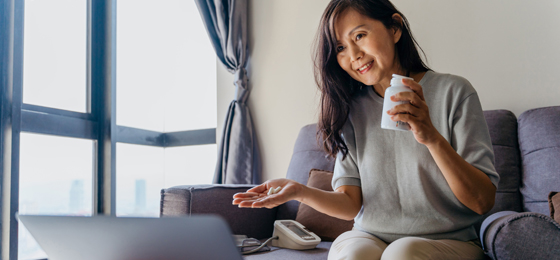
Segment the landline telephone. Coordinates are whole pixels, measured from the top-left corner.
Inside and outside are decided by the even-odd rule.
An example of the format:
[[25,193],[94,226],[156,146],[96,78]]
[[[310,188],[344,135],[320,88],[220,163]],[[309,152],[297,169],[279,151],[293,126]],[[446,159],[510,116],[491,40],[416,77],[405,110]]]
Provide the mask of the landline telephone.
[[[270,241],[272,246],[298,250],[314,249],[322,240],[315,234],[307,229],[301,224],[293,220],[275,220],[274,227],[273,236],[262,243],[258,240],[253,238],[248,238],[243,235],[234,235],[238,248],[241,250],[242,254],[248,254],[261,251]],[[243,251],[247,248],[251,248],[249,251]]]

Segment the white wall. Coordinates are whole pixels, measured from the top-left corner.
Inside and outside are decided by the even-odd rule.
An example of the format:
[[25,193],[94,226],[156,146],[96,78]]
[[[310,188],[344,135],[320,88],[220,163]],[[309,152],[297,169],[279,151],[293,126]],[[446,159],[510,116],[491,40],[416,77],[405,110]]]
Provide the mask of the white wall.
[[443,0],[418,1],[410,0],[394,0],[393,2],[408,18],[414,34],[427,55],[429,63],[434,70],[460,75],[468,79],[477,90],[484,109],[509,109],[517,115],[528,109],[546,106],[560,105],[560,85],[558,79],[560,75],[560,15],[560,1],[492,0],[453,1]]
[[[393,0],[393,2],[408,18],[415,36],[427,55],[429,65],[436,71],[456,74],[467,78],[478,91],[484,109],[508,109],[518,115],[525,110],[538,107],[560,105],[560,51],[560,15],[560,1],[493,0],[454,1],[444,0]],[[263,180],[284,177],[290,160],[295,139],[300,128],[317,120],[318,112],[318,94],[313,78],[310,48],[322,13],[327,4],[328,0],[250,0],[249,24],[251,60],[250,79],[252,90],[249,101],[261,149],[263,162]],[[233,78],[219,64],[218,83],[218,131],[220,136],[226,109],[234,95]]]

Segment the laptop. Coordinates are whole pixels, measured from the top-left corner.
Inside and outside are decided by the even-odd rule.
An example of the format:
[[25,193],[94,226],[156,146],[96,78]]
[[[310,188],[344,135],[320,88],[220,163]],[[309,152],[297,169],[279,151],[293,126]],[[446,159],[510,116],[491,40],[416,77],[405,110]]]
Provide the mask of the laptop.
[[234,239],[226,222],[221,217],[210,215],[203,215],[187,217],[141,218],[100,216],[86,217],[18,215],[18,219],[22,222],[46,253],[49,260],[160,260],[179,260],[193,259],[197,260],[212,259],[226,259],[239,260],[243,259],[235,244]]

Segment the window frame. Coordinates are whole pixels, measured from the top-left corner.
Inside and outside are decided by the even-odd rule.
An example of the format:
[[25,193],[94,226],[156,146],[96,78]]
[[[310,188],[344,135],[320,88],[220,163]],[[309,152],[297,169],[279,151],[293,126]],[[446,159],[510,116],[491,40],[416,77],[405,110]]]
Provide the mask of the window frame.
[[116,125],[116,0],[87,0],[87,85],[87,113],[76,112],[24,103],[22,98],[23,86],[23,60],[24,0],[0,0],[0,97],[0,201],[0,253],[2,259],[18,260],[18,223],[15,216],[19,206],[19,179],[20,133],[24,132],[85,139],[94,141],[93,194],[93,215],[105,215],[116,216],[116,142],[161,147],[173,147],[208,144],[216,144],[216,128],[201,129],[175,132],[161,132]]

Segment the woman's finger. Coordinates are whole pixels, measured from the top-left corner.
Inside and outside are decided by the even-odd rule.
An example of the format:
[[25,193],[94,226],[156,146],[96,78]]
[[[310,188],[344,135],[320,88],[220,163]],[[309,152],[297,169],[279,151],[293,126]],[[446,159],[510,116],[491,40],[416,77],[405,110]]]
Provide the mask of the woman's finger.
[[233,195],[233,198],[244,198],[253,197],[261,195],[265,195],[264,193],[250,192],[246,192],[242,193],[237,193]]
[[387,113],[390,115],[403,114],[408,114],[418,117],[422,115],[422,110],[410,104],[401,104],[403,105],[398,105],[394,107],[394,108],[387,111]]
[[265,196],[255,196],[253,197],[241,198],[237,198],[232,201],[232,204],[235,205],[236,205],[244,201],[256,201],[263,198]]
[[[277,202],[277,201],[282,199],[283,196],[277,194],[273,195],[259,194],[256,196],[240,198],[237,198],[233,200],[233,205],[239,205],[240,207],[264,207],[268,206],[268,204]],[[255,206],[255,202],[256,203],[258,204]]]
[[246,193],[262,193],[268,190],[267,184],[266,182],[262,184],[252,188],[246,191]]
[[392,101],[406,101],[416,107],[421,108],[425,106],[426,106],[424,101],[423,101],[417,93],[409,92],[400,92],[390,97]]
[[257,200],[250,200],[246,201],[243,201],[238,204],[238,207],[243,208],[255,208],[270,207],[269,203],[267,201]]
[[423,91],[423,89],[421,85],[413,80],[409,79],[402,79],[402,83],[407,86],[417,94],[421,99],[421,100],[425,101]]
[[253,205],[253,207],[273,207],[283,203],[283,196],[279,194],[275,194],[273,195],[267,196],[254,202]]
[[244,202],[251,202],[251,203],[257,200],[251,199],[253,200],[251,200],[235,199],[234,201],[233,199],[232,205],[238,205],[243,203]]
[[396,114],[392,116],[391,115],[391,120],[394,121],[399,121],[411,124],[413,124],[414,118],[416,118],[415,116],[408,114]]
[[239,208],[254,208],[253,205],[255,201],[242,201],[244,202],[240,202],[238,205]]

